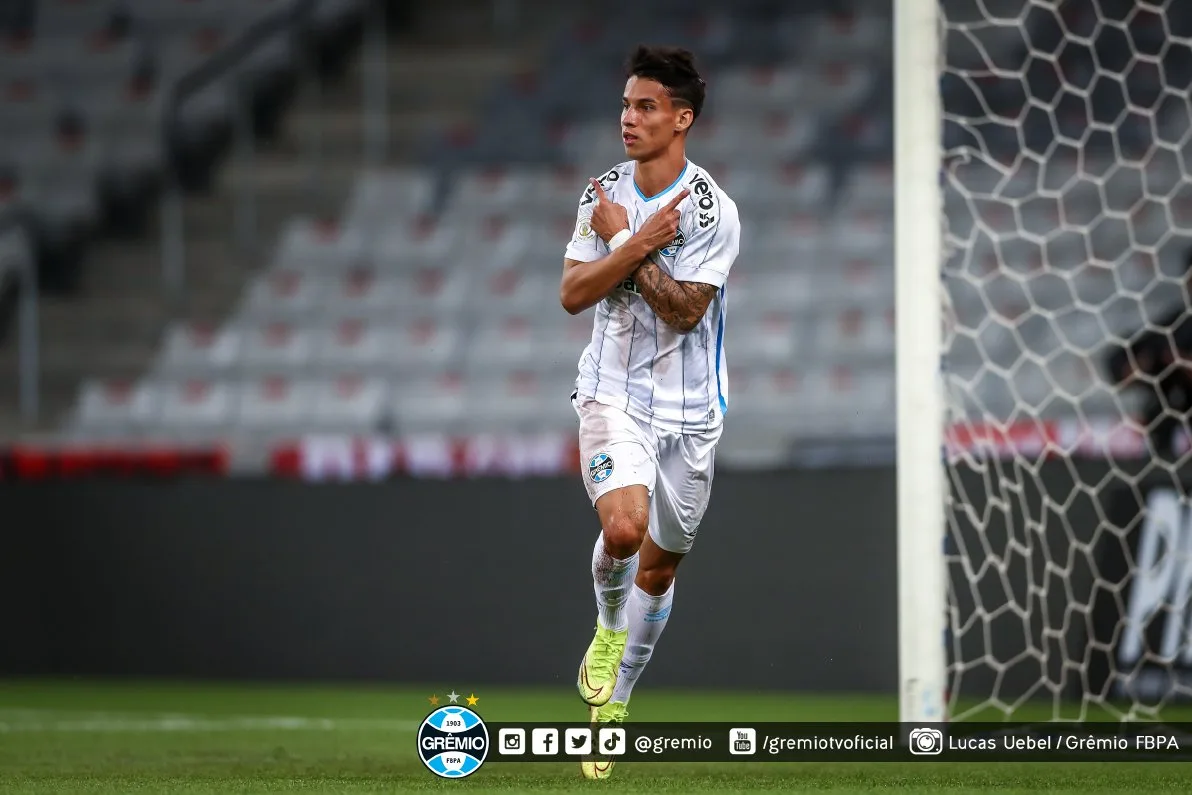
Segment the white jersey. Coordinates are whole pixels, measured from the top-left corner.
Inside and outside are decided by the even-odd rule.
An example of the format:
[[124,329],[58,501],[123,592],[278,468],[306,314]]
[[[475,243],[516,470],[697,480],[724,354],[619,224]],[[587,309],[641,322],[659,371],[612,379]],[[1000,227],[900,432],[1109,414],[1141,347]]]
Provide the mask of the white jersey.
[[[697,326],[685,335],[659,319],[629,278],[598,304],[591,341],[581,356],[576,387],[578,394],[622,409],[628,414],[661,429],[695,433],[719,427],[727,410],[728,384],[724,342],[726,311],[725,281],[739,252],[740,224],[736,206],[704,170],[689,160],[676,182],[655,196],[646,198],[634,182],[636,163],[628,160],[609,171],[599,180],[610,200],[627,208],[631,232],[636,232],[647,219],[686,186],[691,194],[681,203],[679,229],[672,243],[649,256],[676,281],[702,282],[721,288]],[[595,191],[590,185],[581,197],[576,228],[564,256],[588,263],[610,254],[607,245],[592,230],[589,222],[595,203]]]

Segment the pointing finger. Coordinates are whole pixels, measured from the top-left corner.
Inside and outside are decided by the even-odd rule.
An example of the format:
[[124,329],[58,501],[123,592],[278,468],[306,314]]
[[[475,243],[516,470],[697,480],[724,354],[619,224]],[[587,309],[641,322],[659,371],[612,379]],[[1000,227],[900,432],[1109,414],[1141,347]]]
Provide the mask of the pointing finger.
[[690,195],[690,190],[685,188],[678,194],[663,208],[668,211],[675,210],[678,206],[686,197]]
[[596,193],[597,197],[600,201],[607,201],[607,197],[599,181],[595,178],[590,178],[590,183],[593,187]]

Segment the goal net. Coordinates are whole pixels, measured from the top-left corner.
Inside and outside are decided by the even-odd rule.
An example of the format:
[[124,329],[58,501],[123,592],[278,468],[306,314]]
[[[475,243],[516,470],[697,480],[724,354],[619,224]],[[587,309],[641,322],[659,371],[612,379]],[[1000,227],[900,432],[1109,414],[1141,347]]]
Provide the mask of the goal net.
[[[896,111],[899,202],[928,207],[919,194],[934,188],[939,253],[935,292],[911,260],[915,246],[898,247],[899,314],[929,295],[942,306],[933,316],[942,330],[938,375],[915,369],[912,334],[899,342],[900,402],[937,383],[940,401],[899,409],[900,447],[938,410],[944,465],[938,482],[939,516],[902,504],[930,491],[941,457],[899,458],[900,496],[900,653],[903,719],[1149,719],[1192,695],[1192,521],[1186,497],[1187,425],[1192,386],[1177,349],[1192,328],[1178,326],[1192,281],[1185,277],[1192,248],[1192,5],[1175,0],[940,0],[935,19],[904,20],[896,26],[897,80],[914,81],[914,36],[934,35],[938,106],[929,108],[903,96]],[[911,171],[915,143],[907,136],[918,106],[942,131],[932,144],[937,168],[927,176]],[[932,231],[915,219],[903,219],[898,232],[925,240]],[[943,684],[941,716],[923,688]],[[926,560],[940,555],[936,518],[943,527],[943,565]],[[947,607],[935,632],[931,602]]]

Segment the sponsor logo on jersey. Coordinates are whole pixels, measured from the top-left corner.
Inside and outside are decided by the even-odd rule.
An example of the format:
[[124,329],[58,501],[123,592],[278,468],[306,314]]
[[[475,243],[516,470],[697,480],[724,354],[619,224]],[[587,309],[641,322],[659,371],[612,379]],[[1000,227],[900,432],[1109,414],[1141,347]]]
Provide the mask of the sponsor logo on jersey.
[[588,465],[588,470],[589,476],[594,483],[602,483],[610,477],[613,471],[614,466],[612,458],[606,453],[602,452],[596,454],[590,461]]
[[700,228],[706,228],[714,224],[717,219],[717,202],[710,184],[704,174],[698,173],[691,185],[692,196],[698,209],[697,220]]
[[636,294],[640,296],[641,294],[640,290],[632,278],[626,278],[617,288]]
[[[620,174],[616,167],[607,172],[598,179],[599,184],[607,193],[611,184],[616,182],[620,179]],[[581,202],[581,206],[590,204],[595,201],[595,189],[589,184],[583,195]]]

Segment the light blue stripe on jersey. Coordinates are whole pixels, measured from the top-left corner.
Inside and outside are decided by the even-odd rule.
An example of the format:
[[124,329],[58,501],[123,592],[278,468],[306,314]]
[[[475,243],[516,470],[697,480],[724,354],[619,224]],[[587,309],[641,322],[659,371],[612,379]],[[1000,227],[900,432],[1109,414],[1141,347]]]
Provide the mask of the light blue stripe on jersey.
[[649,202],[665,194],[671,190],[682,181],[688,169],[689,161],[685,161],[684,167],[680,174],[672,184],[654,196],[652,197],[646,197],[637,184],[635,178],[633,182],[634,188],[640,198],[644,201]]
[[716,362],[715,364],[719,403],[722,415],[727,413],[727,403],[723,391],[720,378],[721,358],[723,347],[723,340],[725,313],[725,298],[726,290],[722,285],[720,292],[720,309],[717,334],[716,351]]

